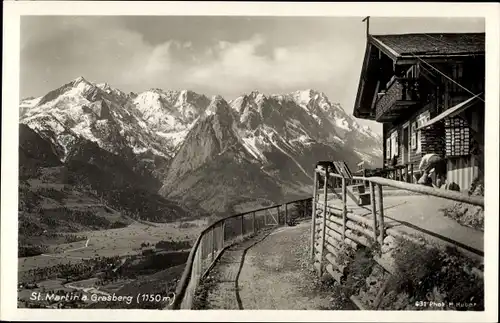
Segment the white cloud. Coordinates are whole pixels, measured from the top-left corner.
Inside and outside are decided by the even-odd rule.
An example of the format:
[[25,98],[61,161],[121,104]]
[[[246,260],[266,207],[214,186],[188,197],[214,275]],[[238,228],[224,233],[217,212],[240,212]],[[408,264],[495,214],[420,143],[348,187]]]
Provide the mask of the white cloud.
[[[27,20],[30,24],[25,25],[23,37],[23,50],[30,54],[23,59],[27,71],[42,71],[49,66],[53,67],[50,72],[45,72],[35,79],[30,73],[28,82],[39,84],[42,79],[53,79],[55,84],[60,83],[79,75],[101,82],[108,82],[117,86],[124,86],[133,91],[142,91],[149,87],[178,88],[187,88],[232,96],[254,89],[258,89],[264,92],[293,90],[303,88],[314,88],[318,85],[338,87],[342,90],[346,75],[351,75],[352,66],[357,66],[363,51],[353,50],[349,42],[338,42],[331,39],[313,42],[309,39],[297,38],[295,45],[293,36],[288,35],[288,45],[277,45],[270,41],[267,34],[257,34],[237,41],[224,39],[216,39],[210,44],[184,40],[168,39],[159,44],[152,44],[144,39],[143,34],[128,28],[117,19],[109,18],[65,18],[56,22],[44,18],[43,28],[39,28],[40,22]],[[44,57],[40,56],[40,48],[43,48]],[[56,55],[62,59],[56,60]]]
[[[26,56],[24,63],[27,69],[34,70],[51,66],[54,71],[58,70],[59,75],[39,75],[40,78],[55,77],[64,79],[58,82],[63,82],[79,75],[100,82],[109,82],[113,84],[127,84],[134,88],[141,88],[146,80],[150,87],[171,69],[173,62],[171,56],[172,40],[159,44],[152,45],[145,40],[142,34],[122,26],[117,19],[79,18],[68,17],[53,23],[45,17],[43,22],[44,28],[40,28],[38,22],[29,19],[25,21],[25,31],[22,38],[22,48]],[[39,48],[43,48],[46,56],[42,58],[38,54]],[[65,62],[56,62],[55,56],[51,52],[57,53],[60,60]]]
[[249,39],[231,43],[224,41],[220,41],[207,51],[208,54],[202,64],[187,67],[186,80],[193,84],[201,85],[212,84],[226,92],[239,92],[256,88],[266,91],[267,88],[301,88],[324,82],[329,82],[339,76],[347,73],[358,58],[352,56],[351,52],[342,50],[341,45],[326,42],[322,43],[318,42],[305,46],[279,47],[272,49],[272,55],[262,55],[257,53],[260,46],[269,46],[264,37],[257,35]]
[[148,76],[154,75],[157,73],[162,73],[170,70],[171,64],[171,58],[170,54],[171,42],[167,42],[165,43],[154,47],[151,53],[148,58],[145,66],[144,71]]

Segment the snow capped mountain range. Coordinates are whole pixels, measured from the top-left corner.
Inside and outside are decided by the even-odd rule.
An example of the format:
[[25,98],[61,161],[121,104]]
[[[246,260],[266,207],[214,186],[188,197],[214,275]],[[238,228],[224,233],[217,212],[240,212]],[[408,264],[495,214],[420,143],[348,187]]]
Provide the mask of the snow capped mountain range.
[[206,176],[199,169],[220,167],[213,164],[217,160],[230,168],[234,166],[238,175],[245,174],[250,167],[261,175],[261,181],[266,183],[277,182],[283,188],[310,181],[311,168],[318,159],[327,158],[347,161],[352,165],[361,160],[373,165],[378,164],[382,154],[381,137],[366,127],[360,125],[336,103],[331,103],[325,94],[312,90],[298,91],[286,94],[266,95],[257,91],[242,95],[228,102],[220,96],[209,97],[187,90],[177,91],[153,89],[137,94],[124,92],[106,83],[94,83],[80,77],[41,97],[24,99],[20,104],[20,123],[28,126],[55,146],[59,158],[64,162],[75,146],[83,140],[94,141],[101,149],[128,160],[146,162],[164,185],[160,193],[171,196],[183,194],[195,181],[188,174],[198,172],[198,176]]
[[[182,114],[183,110],[190,112],[191,105],[182,99],[187,93],[170,91],[164,92],[153,90],[142,93],[138,96],[127,94],[104,83],[96,84],[79,77],[71,82],[39,98],[22,101],[20,107],[20,121],[51,140],[60,149],[60,157],[64,160],[74,141],[78,136],[97,143],[101,148],[116,154],[151,154],[169,159],[173,156],[175,148],[185,135],[183,131],[187,130],[192,120]],[[178,137],[175,132],[180,132]]]
[[374,165],[378,163],[377,159],[382,155],[381,146],[381,137],[373,132],[368,127],[359,125],[353,117],[348,115],[339,104],[331,103],[324,93],[311,90],[305,90],[287,94],[273,95],[268,96],[255,91],[248,95],[243,95],[229,103],[240,116],[239,120],[242,127],[241,135],[249,150],[257,154],[256,158],[262,158],[261,149],[256,147],[268,147],[273,144],[272,138],[282,138],[289,148],[300,152],[301,148],[316,143],[320,143],[331,146],[340,146],[353,144],[354,149],[359,150],[358,154],[361,160]]

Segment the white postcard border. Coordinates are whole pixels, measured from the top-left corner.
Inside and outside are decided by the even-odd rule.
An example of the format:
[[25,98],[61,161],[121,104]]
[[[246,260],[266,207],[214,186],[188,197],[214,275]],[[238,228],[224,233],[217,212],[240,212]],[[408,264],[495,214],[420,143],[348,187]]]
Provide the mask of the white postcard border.
[[[0,318],[4,320],[35,320],[70,321],[92,320],[127,321],[279,321],[336,321],[349,322],[353,321],[422,322],[438,321],[449,322],[495,322],[498,315],[498,232],[499,124],[499,78],[500,74],[499,53],[499,26],[500,6],[495,3],[299,3],[231,2],[129,2],[91,1],[83,2],[61,1],[4,1],[2,117],[1,231]],[[485,312],[463,312],[441,311],[414,312],[410,311],[295,311],[233,311],[221,310],[199,311],[117,310],[94,310],[72,309],[57,310],[45,309],[17,309],[17,245],[18,171],[18,144],[20,21],[21,15],[211,15],[262,16],[352,16],[361,17],[369,15],[375,17],[484,17],[486,21],[486,139],[485,186],[486,214],[485,233]]]

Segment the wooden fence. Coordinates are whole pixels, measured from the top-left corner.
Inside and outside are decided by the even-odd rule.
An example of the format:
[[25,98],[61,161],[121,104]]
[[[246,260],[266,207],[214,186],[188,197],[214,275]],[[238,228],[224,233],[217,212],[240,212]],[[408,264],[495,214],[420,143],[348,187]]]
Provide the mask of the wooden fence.
[[238,214],[221,219],[215,222],[202,231],[195,242],[188,257],[185,269],[177,286],[175,300],[169,309],[191,309],[195,293],[200,281],[212,268],[225,249],[238,242],[259,232],[272,226],[286,225],[296,218],[311,217],[310,209],[312,202],[312,198],[293,201],[278,205],[275,205]]
[[[345,265],[338,256],[343,253],[341,249],[345,246],[355,249],[360,245],[367,247],[382,247],[386,234],[399,235],[392,229],[385,226],[384,218],[383,186],[391,187],[484,207],[484,198],[479,196],[469,196],[458,192],[440,189],[378,177],[370,177],[354,176],[350,178],[345,178],[336,173],[332,173],[317,167],[314,174],[314,191],[313,196],[310,253],[311,261],[321,278],[325,270],[335,279],[340,282],[344,274]],[[371,217],[363,217],[348,211],[347,206],[347,186],[354,184],[369,188],[371,200]],[[329,205],[328,200],[329,188],[339,197],[340,203]],[[318,182],[334,184],[324,185],[319,191]],[[321,200],[317,197],[322,190]]]
[[404,165],[391,166],[383,168],[369,169],[365,168],[357,171],[358,172],[354,173],[360,177],[380,177],[411,183],[415,183],[421,175],[421,171],[418,169],[414,169],[414,165],[409,163]]

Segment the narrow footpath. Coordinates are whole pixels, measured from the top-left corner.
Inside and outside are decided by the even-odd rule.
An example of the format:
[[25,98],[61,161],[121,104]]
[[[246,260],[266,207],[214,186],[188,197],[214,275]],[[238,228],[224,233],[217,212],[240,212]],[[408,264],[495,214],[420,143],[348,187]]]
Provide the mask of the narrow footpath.
[[327,291],[323,292],[317,290],[317,276],[308,268],[308,247],[310,236],[310,221],[306,221],[292,227],[281,227],[260,235],[255,238],[233,247],[225,252],[216,266],[213,274],[217,276],[218,282],[216,288],[209,293],[207,300],[210,309],[237,309],[282,310],[319,310],[328,308],[331,295]]

